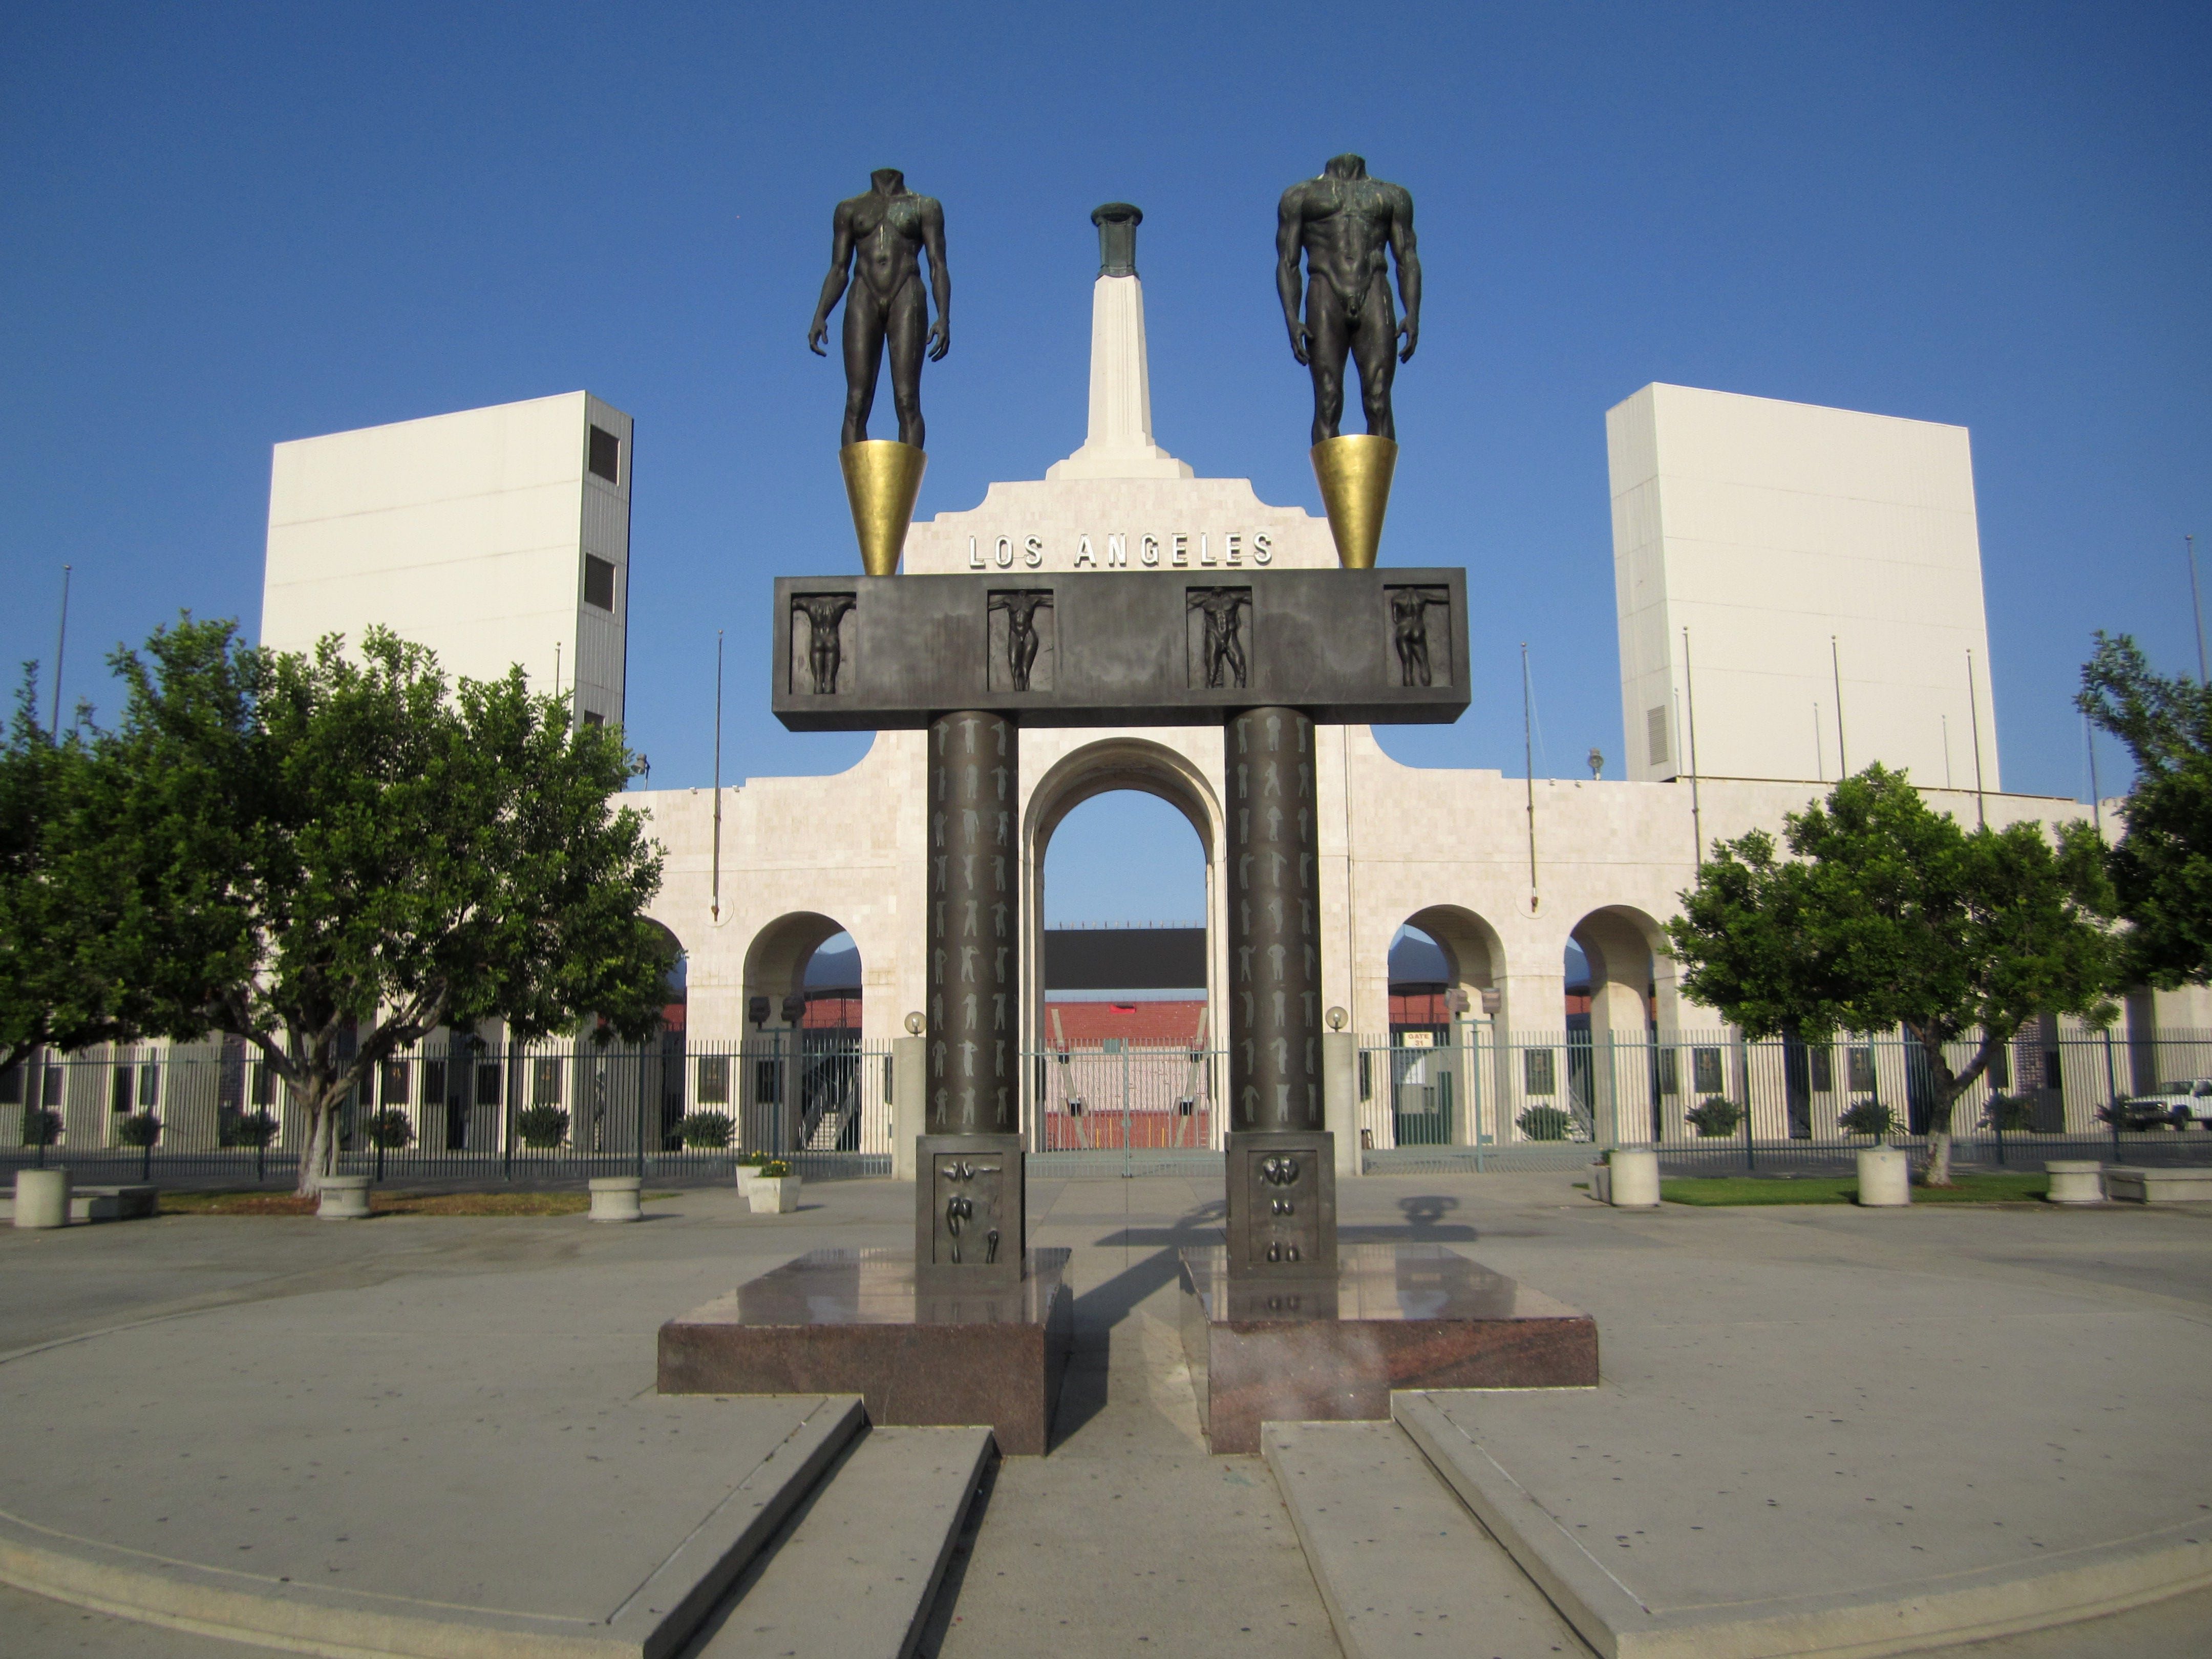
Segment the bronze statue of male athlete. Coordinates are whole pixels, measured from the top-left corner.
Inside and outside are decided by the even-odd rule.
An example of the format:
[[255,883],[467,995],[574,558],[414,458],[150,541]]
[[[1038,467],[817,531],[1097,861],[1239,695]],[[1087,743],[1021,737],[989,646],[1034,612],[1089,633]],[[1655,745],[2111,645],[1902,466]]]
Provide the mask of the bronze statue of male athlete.
[[[1322,176],[1292,185],[1282,197],[1279,210],[1277,283],[1295,359],[1310,368],[1315,394],[1312,443],[1338,435],[1343,405],[1345,362],[1349,355],[1358,366],[1368,434],[1395,439],[1390,398],[1396,341],[1406,341],[1398,362],[1410,361],[1418,342],[1421,281],[1409,192],[1401,186],[1368,177],[1363,157],[1346,154],[1329,160]],[[1395,258],[1403,322],[1394,313],[1386,251]],[[1300,316],[1299,269],[1302,252],[1308,268],[1303,322]]]
[[[847,295],[842,343],[848,388],[842,443],[848,446],[865,440],[884,347],[889,344],[892,387],[901,441],[921,449],[926,432],[918,395],[924,347],[933,362],[949,350],[950,277],[945,259],[942,209],[938,200],[908,191],[902,171],[883,167],[872,173],[871,191],[840,203],[834,212],[832,259],[807,337],[810,349],[823,356],[829,313],[842,295]],[[930,325],[916,255],[927,254],[938,319]],[[846,288],[857,264],[857,281]]]

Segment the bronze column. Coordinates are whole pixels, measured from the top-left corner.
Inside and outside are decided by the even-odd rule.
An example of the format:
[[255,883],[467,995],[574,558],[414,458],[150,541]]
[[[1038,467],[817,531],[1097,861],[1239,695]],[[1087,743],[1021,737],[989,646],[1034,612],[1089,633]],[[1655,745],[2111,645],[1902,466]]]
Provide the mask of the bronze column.
[[1023,1198],[1019,1117],[1018,732],[1009,715],[970,710],[941,715],[929,726],[928,770],[927,1112],[917,1164],[917,1267],[930,1273],[955,1273],[965,1280],[1019,1280],[1023,1254]]
[[1237,714],[1227,722],[1225,752],[1230,947],[1230,1105],[1227,1183],[1231,1273],[1304,1276],[1334,1273],[1336,1254],[1333,1157],[1325,1124],[1321,1054],[1322,1012],[1318,827],[1314,721],[1298,709],[1268,706]]

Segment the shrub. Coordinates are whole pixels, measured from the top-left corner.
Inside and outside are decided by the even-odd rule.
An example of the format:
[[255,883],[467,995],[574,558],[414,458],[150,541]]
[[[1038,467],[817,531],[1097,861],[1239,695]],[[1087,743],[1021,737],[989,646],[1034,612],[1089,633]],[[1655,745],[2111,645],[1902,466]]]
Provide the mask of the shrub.
[[688,1114],[678,1124],[678,1132],[682,1143],[688,1147],[720,1149],[729,1146],[734,1136],[735,1123],[726,1113],[702,1109]]
[[1891,1106],[1871,1097],[1856,1102],[1838,1115],[1838,1126],[1845,1133],[1885,1139],[1897,1130],[1898,1121]]
[[794,1172],[793,1165],[786,1160],[772,1158],[765,1158],[759,1167],[759,1175],[765,1179],[778,1179],[791,1176]]
[[1739,1106],[1721,1096],[1711,1096],[1685,1113],[1686,1120],[1694,1127],[1699,1138],[1724,1138],[1733,1134],[1743,1121],[1744,1113]]
[[515,1120],[516,1130],[526,1147],[540,1150],[557,1149],[566,1137],[569,1119],[568,1112],[559,1107],[549,1104],[538,1104],[520,1112]]
[[373,1115],[365,1127],[365,1132],[371,1144],[386,1151],[403,1149],[414,1139],[413,1126],[405,1112],[398,1109],[387,1109]]
[[50,1146],[58,1144],[64,1123],[60,1114],[49,1109],[33,1108],[25,1111],[22,1145],[33,1147]]
[[125,1117],[116,1127],[117,1141],[122,1146],[136,1149],[151,1148],[158,1139],[161,1127],[160,1120],[151,1113],[141,1113]]
[[232,1145],[264,1149],[275,1142],[280,1133],[279,1121],[270,1113],[264,1110],[240,1116],[231,1127],[229,1136]]
[[1566,1139],[1570,1121],[1567,1112],[1557,1107],[1540,1105],[1528,1108],[1519,1114],[1516,1121],[1524,1136],[1532,1141],[1559,1141]]
[[2035,1111],[2032,1102],[2002,1093],[1992,1094],[1984,1109],[1984,1121],[1991,1127],[2003,1133],[2023,1133],[2031,1131],[2034,1127]]

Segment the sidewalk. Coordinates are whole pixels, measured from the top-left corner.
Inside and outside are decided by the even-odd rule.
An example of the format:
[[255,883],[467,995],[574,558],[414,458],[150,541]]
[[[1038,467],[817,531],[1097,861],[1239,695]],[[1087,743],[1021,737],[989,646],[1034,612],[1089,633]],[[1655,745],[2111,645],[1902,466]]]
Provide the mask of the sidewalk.
[[[622,1577],[602,1542],[708,1503],[732,1480],[732,1402],[663,1401],[651,1392],[656,1325],[803,1249],[831,1243],[895,1246],[911,1237],[911,1187],[860,1181],[810,1186],[796,1215],[751,1218],[729,1193],[696,1190],[650,1204],[645,1224],[389,1218],[361,1224],[189,1218],[0,1237],[0,1408],[16,1428],[0,1508],[44,1526],[226,1570],[274,1550],[291,1569],[411,1595],[455,1593],[514,1611],[512,1585],[561,1595],[555,1564]],[[2202,1458],[2212,1325],[2212,1217],[2136,1211],[1603,1210],[1560,1173],[1367,1178],[1343,1187],[1346,1236],[1443,1241],[1598,1316],[1607,1385],[1588,1395],[1480,1399],[1480,1429],[1512,1442],[1589,1529],[1645,1530],[1640,1558],[1705,1595],[1699,1527],[1734,1525],[1744,1548],[1788,1566],[1790,1533],[1844,1508],[1823,1484],[1921,1482],[1939,1504],[1993,1481],[2008,1535],[2097,1525],[2121,1491],[2160,1503],[2191,1483],[2212,1502]],[[1110,1179],[1032,1182],[1033,1243],[1071,1247],[1079,1344],[1048,1458],[1006,1461],[940,1599],[924,1653],[1188,1654],[1337,1652],[1328,1618],[1275,1486],[1259,1459],[1209,1457],[1200,1438],[1175,1327],[1175,1248],[1216,1236],[1218,1182]],[[2195,1654],[2212,1641],[2212,1592],[2093,1622],[1956,1650],[1996,1659]],[[10,1653],[223,1656],[252,1651],[0,1591]],[[1778,1489],[1711,1522],[1669,1501],[1626,1528],[1604,1505],[1686,1492],[1671,1453],[1741,1449]],[[2095,1385],[2112,1405],[2065,1441],[2042,1416],[2050,1392]],[[1837,1464],[1824,1437],[1849,1431],[1927,1454]],[[1905,1541],[1986,1554],[1962,1509]],[[1912,1529],[1838,1519],[1876,1555]],[[1562,1449],[1563,1412],[1579,1406],[1602,1419]],[[1850,1558],[1807,1563],[1840,1583]]]

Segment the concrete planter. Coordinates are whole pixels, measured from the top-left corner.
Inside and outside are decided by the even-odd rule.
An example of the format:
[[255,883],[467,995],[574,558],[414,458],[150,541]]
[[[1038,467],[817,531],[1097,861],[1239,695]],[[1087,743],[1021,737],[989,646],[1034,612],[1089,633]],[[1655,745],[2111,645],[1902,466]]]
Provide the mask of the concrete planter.
[[2050,1181],[2047,1201],[2062,1204],[2092,1204],[2104,1201],[2103,1164],[2094,1161],[2055,1161],[2045,1164]]
[[802,1177],[794,1175],[782,1177],[756,1176],[747,1197],[751,1212],[771,1214],[789,1212],[796,1210]]
[[321,1183],[318,1212],[319,1218],[335,1219],[367,1218],[370,1213],[368,1194],[371,1176],[336,1176],[325,1177]]
[[635,1176],[592,1178],[589,1182],[590,1201],[589,1221],[608,1223],[635,1222],[641,1219],[641,1178]]
[[1609,1205],[1612,1201],[1611,1169],[1609,1164],[1602,1160],[1594,1162],[1589,1167],[1589,1191],[1595,1201]]
[[19,1170],[15,1176],[13,1225],[19,1229],[51,1229],[69,1225],[71,1206],[70,1173],[67,1169]]
[[1885,1146],[1861,1150],[1856,1154],[1858,1182],[1858,1204],[1863,1206],[1887,1207],[1909,1206],[1911,1194],[1908,1154],[1903,1150]]
[[2212,1169],[2189,1166],[2143,1168],[2115,1165],[2106,1170],[2103,1183],[2107,1196],[2116,1201],[2142,1203],[2212,1202]]
[[1661,1202],[1657,1153],[1653,1148],[1613,1149],[1609,1158],[1609,1201],[1614,1207],[1656,1208]]
[[750,1203],[756,1184],[761,1178],[757,1165],[739,1164],[735,1170],[735,1182],[739,1195]]

